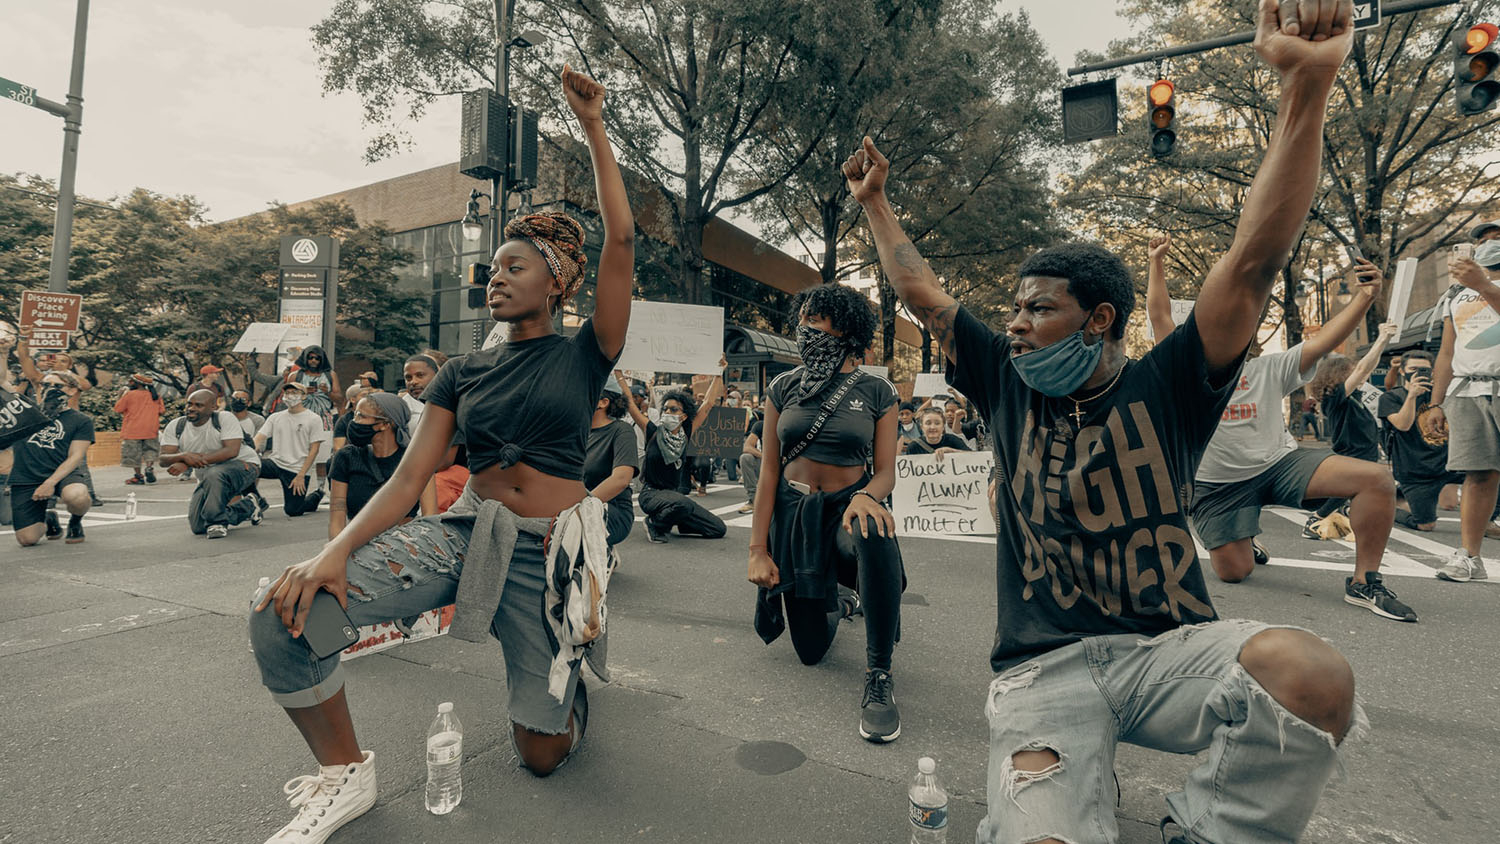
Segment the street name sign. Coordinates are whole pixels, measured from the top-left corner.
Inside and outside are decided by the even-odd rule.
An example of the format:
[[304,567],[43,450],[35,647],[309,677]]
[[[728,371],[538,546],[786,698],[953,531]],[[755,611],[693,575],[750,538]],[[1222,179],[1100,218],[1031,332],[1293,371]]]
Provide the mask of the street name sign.
[[1354,2],[1354,14],[1353,18],[1356,30],[1368,29],[1378,26],[1382,20],[1381,0],[1369,0],[1369,2],[1360,2]]
[[37,107],[36,89],[11,80],[0,78],[0,96],[7,98],[24,105]]

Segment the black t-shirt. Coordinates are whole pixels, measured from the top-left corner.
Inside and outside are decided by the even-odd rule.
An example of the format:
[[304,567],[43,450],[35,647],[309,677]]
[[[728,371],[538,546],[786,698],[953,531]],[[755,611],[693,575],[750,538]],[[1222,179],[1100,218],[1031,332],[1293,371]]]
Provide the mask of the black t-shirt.
[[[629,466],[639,472],[637,445],[633,425],[622,420],[615,420],[604,426],[591,429],[587,445],[583,481],[591,491],[610,476],[616,467]],[[628,484],[622,492],[606,503],[611,508],[633,513],[633,493]]]
[[1130,361],[1110,394],[1086,405],[1080,431],[1073,424],[1071,399],[1051,399],[1027,386],[1013,366],[1009,342],[961,307],[956,316],[954,341],[957,363],[949,363],[947,381],[972,400],[993,435],[997,470],[997,634],[990,658],[996,672],[1047,651],[1095,635],[1157,632],[1216,619],[1185,514],[1197,465],[1238,380],[1230,375],[1217,387],[1209,382],[1202,342],[1193,316],[1138,361]]
[[601,354],[590,318],[571,339],[555,334],[500,345],[448,361],[423,392],[424,404],[452,410],[467,448],[469,471],[478,474],[492,465],[522,462],[550,476],[582,481],[587,438],[594,408],[614,361]]
[[950,433],[945,431],[940,441],[935,445],[929,444],[925,438],[905,440],[905,454],[912,455],[932,454],[939,448],[949,448],[961,451],[972,451],[964,440]]
[[10,476],[10,484],[18,486],[32,486],[42,484],[66,461],[72,442],[80,440],[94,442],[94,422],[88,415],[71,409],[64,409],[52,423],[32,433],[28,438],[14,443],[14,464]]
[[[896,408],[899,398],[893,385],[883,377],[864,372],[848,390],[816,436],[798,456],[826,465],[843,466],[865,465],[870,460],[877,421]],[[817,395],[792,403],[788,400],[800,383],[803,366],[777,376],[767,388],[767,395],[780,414],[776,430],[783,456],[801,443],[821,411],[822,406],[849,378],[849,374],[837,373]]]
[[1332,386],[1322,397],[1321,406],[1331,434],[1333,449],[1336,454],[1377,462],[1380,458],[1377,426],[1374,414],[1382,395],[1381,391],[1367,384],[1358,387],[1354,396],[1347,395],[1342,381]]
[[[757,438],[759,443],[763,440],[764,422],[762,418],[756,418],[749,424],[746,436],[748,437],[753,436]],[[759,447],[763,448],[763,442]]]
[[347,430],[353,415],[353,411],[347,411],[336,418],[334,425],[332,435],[334,439],[347,438],[348,435]]
[[687,445],[684,449],[684,454],[679,465],[667,463],[663,457],[657,435],[660,428],[656,423],[652,422],[647,425],[646,436],[646,443],[640,466],[640,475],[646,488],[658,490],[685,491],[692,488],[688,477],[692,467],[692,460],[686,456]]
[[[1399,482],[1418,482],[1435,480],[1446,476],[1448,450],[1446,445],[1431,445],[1422,438],[1418,422],[1414,419],[1411,426],[1405,431],[1399,430],[1389,423],[1388,417],[1400,411],[1409,393],[1405,387],[1399,387],[1384,393],[1379,400],[1378,415],[1384,425],[1387,453],[1390,458],[1395,479]],[[1426,404],[1425,399],[1418,402],[1419,409]]]
[[[329,480],[347,484],[346,504],[348,516],[352,519],[365,506],[375,493],[394,473],[406,450],[399,447],[395,453],[387,457],[376,457],[369,446],[346,445],[334,454],[328,472]],[[419,510],[419,504],[412,507],[406,516],[415,517]]]

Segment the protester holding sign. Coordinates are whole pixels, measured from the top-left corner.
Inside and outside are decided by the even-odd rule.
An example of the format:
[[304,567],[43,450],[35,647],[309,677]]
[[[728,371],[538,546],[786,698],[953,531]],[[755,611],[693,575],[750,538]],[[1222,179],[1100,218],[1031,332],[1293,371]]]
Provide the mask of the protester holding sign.
[[799,352],[804,364],[771,381],[749,549],[748,579],[759,586],[754,629],[768,645],[788,629],[796,653],[805,666],[819,663],[831,646],[840,620],[859,613],[862,601],[866,635],[866,668],[858,731],[864,739],[878,743],[894,741],[902,732],[891,670],[904,578],[893,518],[882,502],[892,492],[897,445],[897,392],[887,379],[861,371],[857,366],[873,340],[877,317],[864,295],[849,287],[826,283],[802,292],[792,303],[799,320]]
[[932,454],[944,454],[956,451],[972,451],[964,439],[947,430],[944,412],[936,408],[928,407],[922,411],[919,420],[920,437],[916,439],[903,439],[904,448],[903,453],[909,455]]
[[92,504],[83,472],[88,446],[95,438],[92,418],[68,406],[80,391],[78,378],[71,372],[49,371],[41,379],[41,411],[51,422],[13,445],[14,463],[11,473],[11,516],[17,542],[23,546],[36,545],[44,537],[54,540],[65,536],[56,515],[50,508],[54,495],[61,500],[71,514],[65,540],[70,544],[84,542],[82,519]]
[[[508,222],[485,295],[491,316],[510,325],[507,341],[448,362],[422,392],[426,407],[404,460],[364,508],[317,556],[285,570],[256,604],[249,623],[263,682],[299,728],[322,768],[287,791],[298,816],[274,839],[316,844],[375,804],[375,755],[360,748],[349,711],[337,654],[316,656],[302,637],[314,596],[324,588],[335,595],[355,626],[391,621],[456,603],[450,635],[468,642],[499,638],[507,667],[509,732],[521,764],[540,777],[549,774],[574,752],[587,727],[589,706],[578,672],[586,650],[603,632],[605,594],[614,555],[606,548],[604,506],[589,496],[583,478],[589,420],[624,342],[631,309],[634,221],[602,119],[604,87],[564,66],[561,86],[591,151],[603,229],[592,316],[569,338],[556,332],[554,318],[582,286],[586,261],[583,226],[563,213],[527,214]],[[400,524],[447,453],[456,431],[463,434],[472,475],[464,496],[445,514]]]
[[1353,41],[1351,2],[1260,2],[1255,50],[1280,77],[1274,127],[1227,251],[1210,269],[1189,319],[1136,362],[1125,355],[1124,326],[1136,304],[1133,279],[1120,257],[1094,244],[1062,243],[1039,251],[1019,266],[1013,316],[1000,334],[958,304],[906,234],[885,190],[892,167],[870,138],[843,165],[844,176],[870,227],[885,276],[904,305],[936,339],[948,363],[948,376],[991,424],[997,466],[996,635],[990,661],[995,676],[984,702],[990,752],[986,816],[975,833],[977,843],[1110,841],[1118,838],[1112,763],[1121,740],[1178,753],[1208,752],[1181,789],[1167,796],[1172,844],[1207,841],[1297,841],[1310,820],[1324,786],[1338,766],[1339,744],[1365,724],[1348,661],[1314,633],[1248,621],[1218,621],[1183,510],[1193,472],[1238,381],[1240,367],[1317,192],[1328,98]]
[[633,396],[628,396],[628,411],[636,424],[646,432],[646,445],[642,455],[641,476],[643,483],[640,498],[648,540],[654,543],[665,543],[674,526],[680,535],[716,539],[726,534],[724,521],[685,495],[692,487],[692,460],[688,454],[689,441],[695,428],[706,420],[715,400],[724,393],[724,383],[721,375],[715,375],[708,388],[703,405],[699,407],[689,392],[681,390],[669,390],[661,400],[658,421],[652,422],[636,403]]

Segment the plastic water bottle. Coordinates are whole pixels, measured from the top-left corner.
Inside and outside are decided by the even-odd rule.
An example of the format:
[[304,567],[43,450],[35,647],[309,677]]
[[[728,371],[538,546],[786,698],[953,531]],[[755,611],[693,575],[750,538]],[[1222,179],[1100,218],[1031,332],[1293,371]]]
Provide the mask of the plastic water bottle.
[[137,497],[134,492],[130,492],[127,496],[125,504],[125,519],[130,520],[135,519],[137,515],[138,503]]
[[945,844],[948,818],[948,794],[941,786],[935,774],[935,761],[929,757],[923,757],[918,760],[918,771],[909,788],[909,815],[911,830],[910,844]]
[[426,806],[429,812],[439,815],[447,814],[460,804],[462,797],[462,777],[461,772],[463,741],[462,728],[458,718],[453,714],[453,703],[445,702],[438,705],[438,712],[429,729],[427,740],[427,757],[428,777],[425,796]]

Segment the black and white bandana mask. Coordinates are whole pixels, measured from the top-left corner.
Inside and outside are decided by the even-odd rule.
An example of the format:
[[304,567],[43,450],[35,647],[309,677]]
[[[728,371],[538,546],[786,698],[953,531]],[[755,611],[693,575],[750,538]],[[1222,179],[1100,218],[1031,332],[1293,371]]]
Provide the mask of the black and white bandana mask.
[[799,353],[804,367],[801,382],[792,400],[798,402],[817,395],[825,388],[853,351],[846,340],[811,326],[803,325],[799,327],[798,341]]

